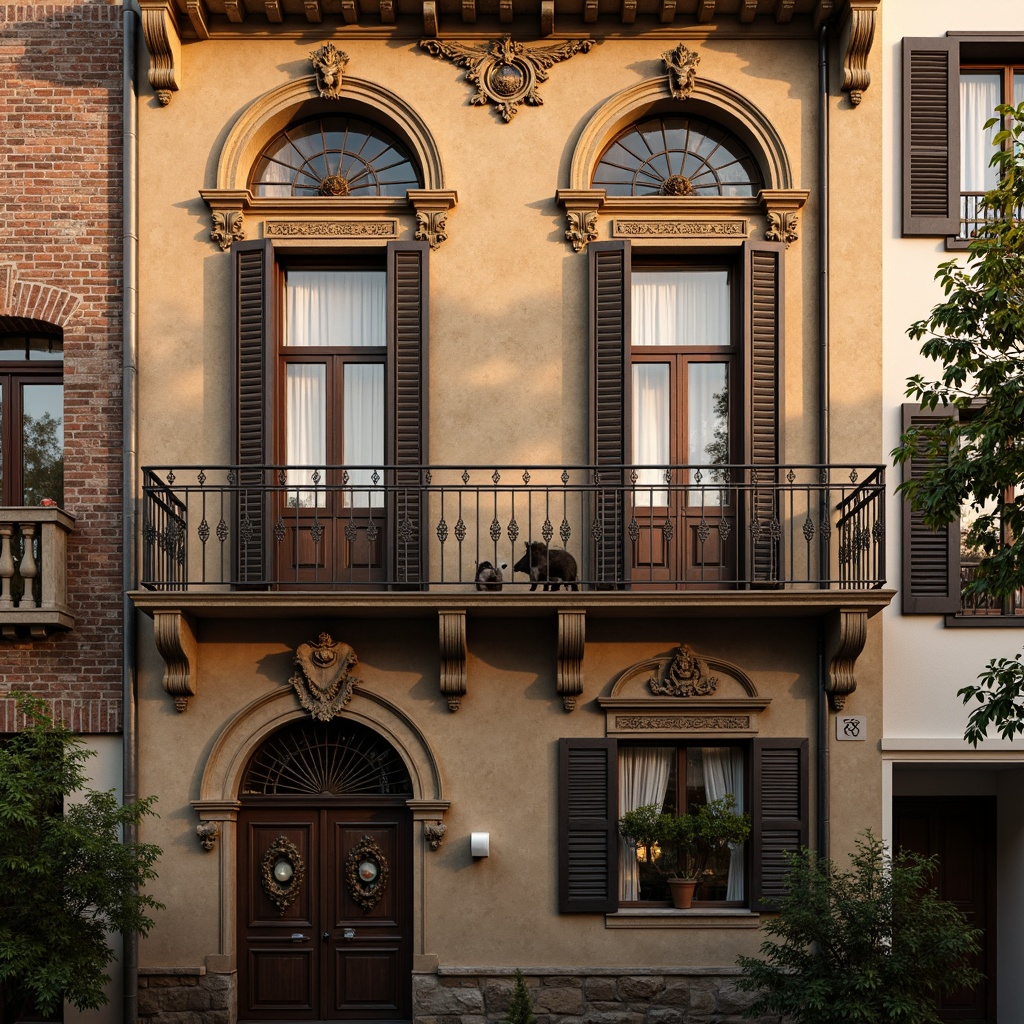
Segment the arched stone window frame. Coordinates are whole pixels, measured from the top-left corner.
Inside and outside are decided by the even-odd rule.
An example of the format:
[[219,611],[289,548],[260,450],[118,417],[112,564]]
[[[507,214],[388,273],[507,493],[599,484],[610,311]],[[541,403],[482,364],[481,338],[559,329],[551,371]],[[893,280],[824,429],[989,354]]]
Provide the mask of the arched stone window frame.
[[[457,192],[446,187],[441,156],[431,133],[418,113],[397,95],[375,83],[346,75],[341,101],[323,99],[316,94],[315,80],[311,75],[268,92],[251,104],[231,127],[218,156],[215,187],[199,189],[211,213],[211,240],[226,252],[234,242],[258,236],[257,225],[265,239],[300,240],[305,244],[372,244],[409,236],[437,248],[447,237],[447,212],[457,204]],[[357,116],[381,125],[403,143],[422,174],[423,188],[407,190],[405,197],[255,197],[248,186],[250,174],[264,147],[288,125],[314,116]]]
[[[612,96],[586,124],[572,152],[568,187],[557,189],[556,197],[567,213],[566,238],[577,253],[599,238],[635,238],[651,245],[711,241],[718,245],[740,245],[762,228],[764,240],[790,243],[798,238],[797,216],[810,192],[795,187],[790,162],[781,137],[766,115],[747,98],[726,85],[700,78],[685,101],[671,99],[665,77],[642,82]],[[604,189],[591,187],[594,173],[604,151],[620,131],[650,116],[696,115],[729,130],[748,147],[762,174],[764,186],[755,197],[608,196]],[[599,227],[601,220],[608,220],[603,234]]]

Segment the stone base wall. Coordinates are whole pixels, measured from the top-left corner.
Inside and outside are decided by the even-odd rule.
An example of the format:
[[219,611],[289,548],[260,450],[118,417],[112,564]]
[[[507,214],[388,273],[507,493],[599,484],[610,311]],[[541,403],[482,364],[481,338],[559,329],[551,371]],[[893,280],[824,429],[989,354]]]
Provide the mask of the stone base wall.
[[[751,1019],[742,1015],[756,997],[737,988],[738,972],[730,970],[673,969],[599,970],[582,968],[578,970],[523,971],[538,1024],[749,1024]],[[471,972],[466,969],[442,971],[438,974],[413,976],[414,1024],[499,1024],[509,1009],[514,983],[514,971]],[[774,1023],[775,1018],[764,1018],[762,1024]]]
[[232,1024],[237,1018],[235,975],[231,974],[207,973],[205,968],[180,969],[141,969],[138,981],[138,1015],[140,1023],[151,1024]]

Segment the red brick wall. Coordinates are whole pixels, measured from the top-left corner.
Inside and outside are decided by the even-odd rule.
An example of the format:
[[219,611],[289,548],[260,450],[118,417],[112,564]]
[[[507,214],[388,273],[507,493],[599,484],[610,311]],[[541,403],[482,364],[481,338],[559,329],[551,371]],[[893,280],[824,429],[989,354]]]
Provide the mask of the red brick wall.
[[[64,325],[65,433],[65,505],[78,519],[69,541],[68,590],[76,629],[44,640],[0,641],[0,694],[17,688],[47,699],[56,715],[81,732],[115,732],[120,729],[121,649],[121,172],[121,106],[122,12],[117,2],[0,3],[0,265],[19,284],[23,307],[6,312],[32,316],[30,295],[40,290],[54,296],[54,288],[70,295],[60,315],[73,308]],[[0,733],[17,727],[11,701],[0,699]],[[35,316],[47,311],[41,302]]]

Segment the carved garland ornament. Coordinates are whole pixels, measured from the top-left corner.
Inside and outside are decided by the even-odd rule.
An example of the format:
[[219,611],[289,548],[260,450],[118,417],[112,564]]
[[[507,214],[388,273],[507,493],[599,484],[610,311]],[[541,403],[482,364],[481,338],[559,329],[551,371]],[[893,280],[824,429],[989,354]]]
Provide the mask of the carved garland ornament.
[[261,879],[264,890],[269,898],[277,907],[281,917],[297,897],[305,874],[305,865],[296,846],[283,835],[278,837],[265,853],[261,861]]
[[389,866],[381,848],[369,835],[365,835],[351,850],[346,861],[344,877],[351,897],[368,915],[382,898],[386,890],[389,878]]
[[547,80],[547,71],[556,63],[567,60],[578,53],[587,52],[594,43],[592,39],[571,40],[564,43],[526,48],[522,43],[514,41],[508,33],[487,44],[466,45],[429,38],[421,39],[419,45],[433,56],[449,60],[456,65],[467,69],[465,77],[478,90],[470,100],[471,105],[495,104],[505,122],[511,121],[522,103],[538,106],[544,102],[537,92],[539,84]]
[[352,697],[353,686],[361,681],[348,672],[357,662],[357,656],[349,644],[333,641],[330,635],[324,632],[317,643],[302,644],[297,649],[294,660],[297,671],[288,679],[295,689],[302,707],[309,711],[313,718],[326,722],[334,718]]
[[698,696],[707,696],[714,693],[718,684],[718,678],[709,675],[706,662],[694,655],[689,646],[684,644],[678,647],[674,657],[665,669],[660,680],[656,675],[649,677],[648,684],[653,695],[661,696],[685,697]]
[[309,57],[314,69],[317,87],[320,97],[327,99],[337,99],[341,98],[341,92],[344,70],[349,60],[349,56],[345,53],[336,49],[333,43],[328,42],[315,51],[309,52]]
[[688,49],[684,44],[680,43],[674,50],[666,51],[661,55],[668,72],[670,94],[675,99],[687,99],[691,94],[696,82],[696,71],[701,59],[698,54]]

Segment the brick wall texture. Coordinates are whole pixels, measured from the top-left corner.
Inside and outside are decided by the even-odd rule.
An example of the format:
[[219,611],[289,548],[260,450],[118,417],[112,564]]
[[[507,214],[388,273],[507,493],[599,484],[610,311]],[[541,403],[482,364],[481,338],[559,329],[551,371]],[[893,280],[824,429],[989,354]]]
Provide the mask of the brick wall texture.
[[[61,324],[64,332],[65,504],[77,521],[68,545],[68,601],[76,620],[75,630],[43,640],[0,641],[0,695],[17,688],[41,697],[76,731],[102,733],[119,731],[121,718],[121,299],[122,295],[121,146],[122,13],[118,2],[0,3],[0,317],[29,317]],[[10,700],[0,699],[0,733],[21,726]]]

